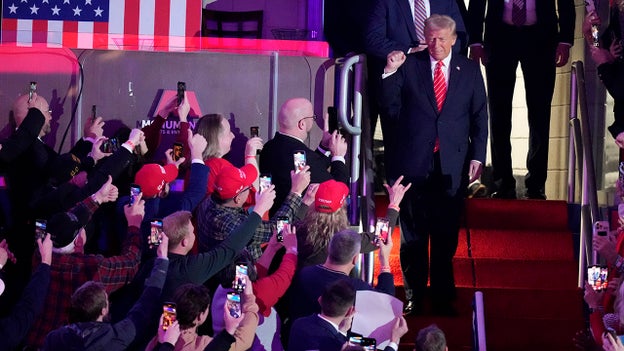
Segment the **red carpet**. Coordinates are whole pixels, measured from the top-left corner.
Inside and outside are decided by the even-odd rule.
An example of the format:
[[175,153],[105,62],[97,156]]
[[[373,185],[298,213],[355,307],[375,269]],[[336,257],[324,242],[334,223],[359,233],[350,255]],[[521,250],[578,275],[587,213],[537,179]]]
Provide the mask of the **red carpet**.
[[[402,339],[401,350],[412,350],[417,330],[431,323],[437,324],[446,332],[450,350],[472,350],[472,298],[475,291],[482,291],[484,295],[487,343],[488,351],[538,350],[561,351],[574,349],[572,338],[575,332],[585,327],[582,312],[582,293],[576,288],[578,264],[575,259],[572,234],[568,228],[567,204],[562,201],[472,199],[467,201],[458,249],[454,260],[455,278],[458,289],[457,307],[460,315],[454,318],[427,316],[408,318],[410,332]],[[391,262],[396,284],[402,285],[399,257],[400,236],[398,228],[393,234],[394,245]],[[377,208],[384,214],[385,206],[383,197],[377,200]],[[403,291],[399,288],[398,297],[403,298]]]

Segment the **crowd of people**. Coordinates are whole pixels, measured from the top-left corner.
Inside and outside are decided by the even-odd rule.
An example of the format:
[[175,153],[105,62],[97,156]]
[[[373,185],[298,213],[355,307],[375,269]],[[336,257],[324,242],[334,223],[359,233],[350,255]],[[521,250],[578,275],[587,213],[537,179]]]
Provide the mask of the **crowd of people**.
[[[149,126],[116,132],[120,147],[108,151],[101,146],[110,139],[103,135],[105,120],[99,116],[85,121],[84,135],[67,153],[59,154],[41,140],[51,130],[48,102],[36,93],[17,98],[13,110],[16,131],[0,144],[1,165],[10,205],[2,209],[2,226],[7,228],[0,246],[2,320],[0,330],[3,339],[0,350],[58,350],[62,349],[109,350],[212,350],[285,349],[290,339],[304,349],[319,340],[317,336],[289,338],[287,332],[298,318],[321,314],[320,296],[325,293],[349,294],[351,309],[340,317],[339,348],[345,343],[353,315],[355,290],[373,290],[366,282],[349,276],[360,252],[378,251],[381,270],[376,290],[394,295],[394,280],[388,264],[392,241],[375,240],[373,234],[352,232],[345,213],[349,195],[345,158],[348,146],[342,134],[326,131],[317,151],[307,148],[303,142],[314,125],[310,101],[299,98],[286,101],[279,113],[280,132],[265,146],[259,137],[248,138],[244,166],[237,168],[224,158],[233,140],[228,122],[220,115],[201,116],[194,131],[189,130],[187,99],[167,105]],[[169,149],[161,156],[148,152],[158,146],[161,127],[167,118],[180,118],[179,142],[184,146],[180,159]],[[387,188],[389,194],[388,217],[395,226],[401,202],[411,184],[402,184],[402,178]],[[396,351],[400,337],[407,333],[406,321],[399,315],[392,331],[391,347]],[[259,166],[268,168],[276,181],[267,186],[259,187]],[[308,163],[296,172],[292,156],[293,150],[305,150]],[[184,172],[185,188],[172,196],[170,184]],[[337,293],[331,285],[337,281],[343,282]],[[288,221],[278,232],[277,220]]]
[[[346,216],[351,178],[347,163],[348,146],[344,136],[328,129],[328,116],[316,117],[312,102],[304,98],[290,98],[280,107],[277,134],[265,143],[259,136],[248,136],[240,169],[226,159],[234,137],[228,120],[218,113],[199,117],[192,131],[188,118],[190,108],[186,95],[173,98],[143,129],[123,127],[112,136],[104,136],[105,118],[93,116],[85,122],[82,136],[67,153],[59,154],[41,139],[52,130],[50,108],[45,98],[33,92],[18,97],[12,109],[13,134],[0,142],[0,171],[7,196],[0,212],[0,317],[1,350],[144,350],[360,350],[350,337],[357,292],[364,289],[394,296],[395,286],[388,256],[394,244],[391,235],[381,239],[373,233],[354,231]],[[379,113],[384,137],[389,202],[386,214],[390,234],[397,223],[401,229],[400,255],[406,294],[405,316],[425,314],[424,300],[430,296],[435,315],[456,316],[453,259],[458,243],[459,220],[467,185],[479,179],[485,162],[489,124],[497,198],[516,198],[510,151],[511,105],[516,68],[520,62],[527,86],[527,102],[530,131],[526,198],[545,199],[550,111],[556,67],[567,64],[575,24],[574,1],[500,0],[473,0],[467,10],[459,1],[376,0],[373,7],[360,6],[346,34],[339,35],[341,16],[328,16],[326,35],[336,53],[362,51],[368,54],[372,114]],[[588,14],[583,27],[603,82],[616,99],[616,122],[609,128],[620,147],[624,145],[621,98],[622,48],[619,39],[595,47],[590,27],[601,22],[595,13]],[[623,346],[609,331],[624,331],[620,285],[611,283],[613,295],[586,289],[594,339],[608,350]],[[360,253],[377,252],[379,271],[375,287],[351,275]],[[624,252],[614,236],[594,238],[596,248],[616,270],[624,270]],[[420,331],[415,341],[416,351],[445,351],[445,333],[433,325]],[[168,118],[179,119],[180,154],[170,149],[158,156],[162,127]],[[389,325],[387,351],[395,351],[408,328],[404,316],[397,316]],[[322,139],[315,150],[307,145],[311,129],[322,124]],[[171,195],[170,182],[183,177],[184,190]],[[623,5],[613,0],[612,18],[622,18]],[[479,64],[484,62],[490,90],[487,94]],[[271,184],[261,184],[260,176],[270,174]],[[114,148],[107,147],[113,136],[118,141]],[[465,56],[469,44],[472,60]]]

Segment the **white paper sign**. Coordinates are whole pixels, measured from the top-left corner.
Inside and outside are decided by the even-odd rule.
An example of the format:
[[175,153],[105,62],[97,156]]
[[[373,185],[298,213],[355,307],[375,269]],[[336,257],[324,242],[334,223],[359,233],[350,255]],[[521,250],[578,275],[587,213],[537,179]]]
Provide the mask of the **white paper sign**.
[[355,313],[351,330],[364,336],[377,339],[377,349],[384,349],[388,344],[390,340],[392,328],[396,318],[402,316],[403,306],[402,301],[390,295],[374,291],[356,291]]

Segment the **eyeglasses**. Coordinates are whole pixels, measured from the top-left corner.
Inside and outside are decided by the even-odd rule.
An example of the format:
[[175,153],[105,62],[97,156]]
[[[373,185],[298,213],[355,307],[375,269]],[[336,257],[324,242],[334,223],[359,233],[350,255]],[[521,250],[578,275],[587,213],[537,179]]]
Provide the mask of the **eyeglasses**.
[[305,117],[302,118],[298,121],[302,121],[306,119],[313,119],[315,121],[317,117],[316,115],[311,115],[313,116]]

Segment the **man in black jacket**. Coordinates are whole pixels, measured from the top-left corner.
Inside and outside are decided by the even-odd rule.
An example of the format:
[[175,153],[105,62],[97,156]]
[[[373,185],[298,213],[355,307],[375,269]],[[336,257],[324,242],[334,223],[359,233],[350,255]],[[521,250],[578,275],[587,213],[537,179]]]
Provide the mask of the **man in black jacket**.
[[300,150],[305,152],[306,163],[311,169],[310,183],[320,183],[332,179],[348,184],[349,180],[349,172],[345,163],[345,157],[347,149],[347,145],[342,135],[336,132],[330,134],[326,127],[323,133],[323,138],[316,151],[311,150],[305,143],[317,117],[314,113],[312,103],[304,98],[293,98],[283,103],[278,116],[279,130],[274,137],[265,144],[260,156],[260,174],[270,174],[277,194],[274,205],[271,209],[270,215],[274,214],[282,204],[289,193],[291,188],[290,172],[294,169],[293,153]]

